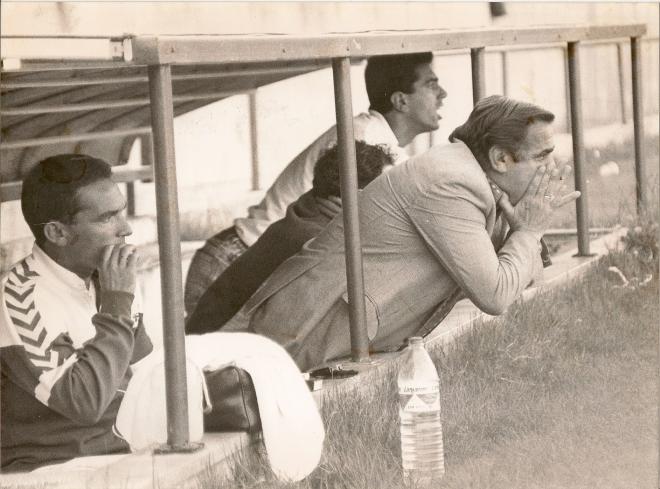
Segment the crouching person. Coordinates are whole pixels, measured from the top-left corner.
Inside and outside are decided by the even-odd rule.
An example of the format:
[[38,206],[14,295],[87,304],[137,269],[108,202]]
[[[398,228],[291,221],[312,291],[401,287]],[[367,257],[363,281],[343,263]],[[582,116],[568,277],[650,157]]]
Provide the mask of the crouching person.
[[4,276],[0,285],[1,423],[1,463],[3,471],[24,471],[86,455],[97,455],[129,451],[128,444],[112,432],[116,415],[131,374],[131,365],[149,353],[153,348],[141,320],[142,315],[134,307],[137,256],[135,247],[124,242],[132,231],[123,214],[127,202],[111,178],[111,168],[106,162],[86,155],[65,154],[47,158],[34,166],[24,179],[21,200],[23,215],[36,239],[32,253],[16,265]]
[[[299,251],[305,243],[319,234],[341,209],[340,196],[340,162],[339,149],[336,145],[324,152],[315,164],[312,189],[304,194],[287,208],[285,217],[269,226],[259,239],[225,269],[203,294],[194,311],[186,322],[186,333],[199,334],[218,330],[232,317],[280,264]],[[368,144],[362,141],[355,141],[358,188],[362,189],[394,163],[393,157],[384,146]]]

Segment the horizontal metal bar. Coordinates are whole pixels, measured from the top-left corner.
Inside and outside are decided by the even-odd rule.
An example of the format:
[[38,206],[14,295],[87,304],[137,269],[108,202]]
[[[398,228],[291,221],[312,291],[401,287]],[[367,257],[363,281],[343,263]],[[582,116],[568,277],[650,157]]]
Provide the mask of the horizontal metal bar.
[[[222,44],[222,52],[197,54],[189,57],[189,63],[199,63],[203,57],[208,64],[259,61],[276,61],[300,59],[315,60],[332,57],[339,51],[343,57],[348,53],[352,58],[398,52],[435,51],[439,54],[446,50],[453,51],[482,45],[486,47],[524,45],[520,49],[527,49],[531,46],[578,40],[589,43],[603,39],[625,38],[644,35],[647,29],[643,23],[611,26],[543,27],[524,29],[514,29],[459,31],[405,31],[317,36],[308,37],[279,35],[249,36],[209,36],[197,37],[169,36],[187,45],[194,42]],[[116,62],[84,60],[60,60],[62,56],[48,60],[22,60],[17,64],[3,67],[3,72],[18,71],[22,72],[86,70],[139,67],[148,64],[158,63],[158,54],[155,50],[157,45],[162,45],[166,38],[142,37],[132,38],[133,62]],[[169,55],[175,62],[187,63],[186,57],[176,50]],[[242,50],[232,55],[230,46],[240,46]],[[657,36],[643,39],[658,42]],[[287,52],[287,46],[292,46],[294,53]],[[327,37],[329,46],[322,45]],[[296,43],[302,46],[303,52],[296,47]],[[280,42],[284,43],[285,47],[278,47]],[[368,42],[360,44],[365,38]]]
[[[79,78],[56,80],[14,81],[9,80],[2,82],[2,89],[9,89],[38,88],[76,86],[134,83],[147,83],[148,79],[146,75],[135,75],[133,76],[127,76],[109,77],[89,79]],[[305,66],[285,67],[273,68],[273,67],[205,73],[194,73],[176,74],[172,76],[173,81],[179,81],[213,79],[219,79],[232,77],[253,76],[283,73],[301,73],[325,67],[315,64]]]
[[[11,58],[2,58],[2,72],[30,72],[53,71],[92,70],[126,68],[137,67],[134,63],[123,61],[108,61],[86,60],[62,60],[61,56],[55,59],[35,60],[30,60]],[[12,62],[9,67],[6,63],[8,60]]]
[[[7,116],[40,114],[45,113],[55,113],[85,111],[118,108],[145,106],[150,105],[150,100],[147,96],[145,98],[107,101],[95,103],[78,103],[55,105],[36,105],[21,107],[12,107],[0,109],[0,115]],[[246,91],[237,90],[235,91],[229,91],[209,93],[177,95],[173,97],[174,103],[181,102],[187,102],[197,100],[206,100],[221,99],[236,95],[245,94]]]
[[426,51],[435,51],[503,45],[577,41],[640,36],[647,32],[644,24],[544,27],[492,29],[430,30],[361,33],[357,34],[332,34],[309,36],[290,35],[236,36],[138,36],[133,39],[133,59],[139,64],[263,62],[302,59],[320,59],[338,57],[357,56]]
[[131,52],[130,40],[119,40],[107,38],[44,38],[32,37],[20,38],[1,37],[0,42],[0,48],[3,58],[27,60],[25,59],[55,59],[88,60],[130,60]]
[[102,139],[108,139],[129,136],[143,135],[151,133],[151,127],[135,127],[137,128],[122,129],[74,134],[61,135],[57,136],[41,137],[12,141],[4,141],[0,143],[0,150],[23,148],[43,145]]
[[57,80],[21,81],[2,81],[2,89],[46,88],[74,86],[101,85],[112,84],[135,83],[145,83],[148,81],[146,76],[141,76],[128,76],[108,77],[92,79],[82,79],[78,78]]
[[[572,237],[578,234],[578,228],[551,228],[545,230],[544,237]],[[608,234],[613,232],[619,228],[615,227],[591,227],[587,230],[589,234]]]
[[[116,166],[112,168],[113,171],[112,178],[116,183],[131,182],[139,180],[144,181],[152,181],[154,175],[152,167],[148,166],[137,168],[126,169],[120,166]],[[22,181],[14,181],[12,182],[8,182],[0,183],[0,201],[5,202],[15,200],[19,200],[21,197]]]
[[113,173],[112,177],[114,181],[118,183],[135,181],[139,180],[144,181],[152,181],[154,177],[153,167],[149,166],[143,166],[136,168],[127,169],[120,166],[116,166],[111,169],[113,169]]
[[16,200],[20,200],[21,196],[22,182],[18,181],[19,182],[14,182],[0,183],[0,202],[4,202]]

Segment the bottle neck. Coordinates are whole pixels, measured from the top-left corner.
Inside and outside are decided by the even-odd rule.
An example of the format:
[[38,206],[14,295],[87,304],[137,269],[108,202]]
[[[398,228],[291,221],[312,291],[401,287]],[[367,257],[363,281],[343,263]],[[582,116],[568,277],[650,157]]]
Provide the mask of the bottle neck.
[[411,349],[420,350],[420,349],[424,349],[424,343],[423,338],[419,337],[411,337],[409,340],[409,345]]

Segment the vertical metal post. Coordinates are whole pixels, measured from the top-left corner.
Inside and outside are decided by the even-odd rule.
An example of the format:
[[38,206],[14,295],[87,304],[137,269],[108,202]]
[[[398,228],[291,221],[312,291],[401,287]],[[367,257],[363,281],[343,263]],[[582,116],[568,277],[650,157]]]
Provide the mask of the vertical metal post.
[[251,160],[252,167],[251,180],[252,190],[258,190],[261,188],[260,177],[260,172],[258,136],[257,100],[256,94],[256,90],[251,90],[248,95],[249,99],[249,112],[250,134]]
[[135,216],[136,209],[135,198],[135,185],[133,181],[126,183],[126,193],[127,205],[126,209],[127,215],[132,217]]
[[503,86],[502,90],[504,96],[508,97],[510,92],[508,70],[509,72],[509,54],[506,50],[502,50],[501,53],[502,84]]
[[485,71],[485,47],[480,47],[478,48],[471,48],[471,67],[472,79],[473,101],[473,105],[477,103],[477,101],[484,97],[486,92]]
[[[151,134],[140,137],[141,157],[141,166],[149,165],[153,167],[153,147]],[[135,182],[131,181],[126,183],[127,197],[127,216],[136,216],[136,203]],[[140,180],[144,182],[149,180]]]
[[568,69],[570,93],[570,107],[574,164],[575,189],[581,191],[581,195],[576,202],[578,252],[577,256],[586,256],[590,255],[589,244],[589,227],[586,181],[583,167],[585,159],[585,154],[583,132],[582,105],[579,65],[579,42],[569,42],[567,51],[568,57]]
[[359,228],[357,171],[353,127],[353,116],[350,79],[350,58],[337,58],[332,60],[337,128],[338,145],[341,157],[340,180],[343,214],[347,279],[347,289],[349,301],[349,316],[352,359],[357,362],[365,362],[369,360],[369,340],[367,331],[361,246]]
[[633,117],[635,160],[636,188],[637,214],[641,215],[647,208],[648,201],[647,200],[645,178],[646,173],[645,168],[643,140],[644,138],[644,117],[643,110],[641,40],[639,37],[631,37],[631,58]]
[[571,89],[568,61],[568,50],[567,46],[561,47],[564,58],[564,68],[565,90],[565,99],[566,121],[566,132],[572,132],[571,117]]
[[189,442],[188,411],[183,312],[184,310],[183,299],[178,207],[175,163],[171,69],[170,65],[154,65],[148,67],[152,131],[154,146],[154,167],[162,298],[164,337],[166,396],[168,428],[168,445],[160,451],[189,451]]
[[626,124],[627,120],[626,113],[625,85],[624,69],[623,52],[623,44],[619,42],[616,43],[617,53],[617,68],[618,72],[619,92],[620,107],[621,111],[620,114],[622,123]]
[[154,158],[153,139],[151,134],[141,136],[141,166],[153,166]]

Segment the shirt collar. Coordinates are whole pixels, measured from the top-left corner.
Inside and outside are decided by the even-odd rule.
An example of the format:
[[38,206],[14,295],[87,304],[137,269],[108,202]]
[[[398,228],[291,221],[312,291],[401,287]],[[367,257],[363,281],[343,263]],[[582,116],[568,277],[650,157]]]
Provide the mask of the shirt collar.
[[478,161],[469,148],[461,139],[455,138],[450,144],[458,144],[465,148],[466,151],[471,155],[474,160],[474,163],[479,167],[485,178],[489,186],[493,196],[494,202],[499,213],[500,208],[498,204],[501,197],[502,197],[503,191],[491,180],[483,169]]
[[77,274],[63,267],[50,257],[35,243],[33,247],[32,254],[35,260],[35,266],[36,270],[40,275],[49,277],[74,289],[81,290],[88,290],[84,280],[80,278]]
[[398,147],[404,149],[399,143],[397,138],[389,124],[383,115],[379,112],[369,108],[368,112],[371,116],[377,119],[382,125],[384,130],[387,135],[387,137],[390,141],[390,146],[394,147]]

